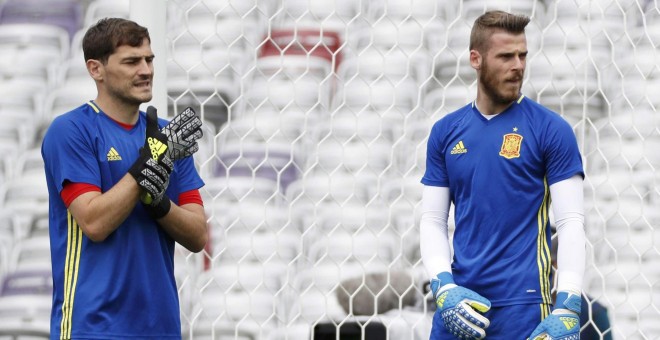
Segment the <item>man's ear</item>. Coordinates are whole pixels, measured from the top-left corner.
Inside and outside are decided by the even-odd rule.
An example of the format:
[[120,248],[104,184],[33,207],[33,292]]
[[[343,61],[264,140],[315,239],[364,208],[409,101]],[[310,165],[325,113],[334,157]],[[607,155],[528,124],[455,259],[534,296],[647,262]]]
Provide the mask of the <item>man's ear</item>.
[[90,59],[86,61],[86,65],[88,72],[92,78],[96,81],[102,81],[104,77],[104,68],[103,64],[99,61],[94,59]]
[[470,50],[470,63],[473,69],[479,71],[481,67],[482,63],[482,57],[480,53],[476,50],[472,49],[474,50]]

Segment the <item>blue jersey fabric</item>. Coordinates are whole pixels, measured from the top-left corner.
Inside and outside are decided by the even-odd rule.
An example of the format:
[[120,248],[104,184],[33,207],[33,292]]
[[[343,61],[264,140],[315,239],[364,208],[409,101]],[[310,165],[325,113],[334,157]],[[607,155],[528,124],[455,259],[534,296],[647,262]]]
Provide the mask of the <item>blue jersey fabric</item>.
[[[140,111],[139,119],[133,128],[127,130],[98,109],[92,101],[54,119],[43,140],[42,149],[49,192],[49,213],[51,252],[53,275],[53,306],[51,316],[51,339],[113,339],[126,338],[177,339],[181,337],[178,295],[174,274],[174,240],[151,218],[141,204],[137,205],[125,221],[102,242],[93,242],[85,236],[65,206],[60,194],[65,182],[93,184],[106,192],[122,178],[136,159],[145,139],[146,115]],[[176,161],[167,191],[168,195],[176,204],[180,193],[203,187],[203,182],[196,171],[192,157]],[[161,128],[167,121],[160,119]]]
[[569,124],[558,115],[528,98],[522,96],[506,110],[489,120],[484,118],[473,103],[447,115],[434,124],[428,140],[426,171],[421,181],[424,185],[449,187],[455,214],[452,270],[456,284],[469,288],[489,299],[493,306],[540,303],[551,304],[550,287],[550,230],[548,221],[549,185],[578,174],[583,175],[582,161],[575,136]]

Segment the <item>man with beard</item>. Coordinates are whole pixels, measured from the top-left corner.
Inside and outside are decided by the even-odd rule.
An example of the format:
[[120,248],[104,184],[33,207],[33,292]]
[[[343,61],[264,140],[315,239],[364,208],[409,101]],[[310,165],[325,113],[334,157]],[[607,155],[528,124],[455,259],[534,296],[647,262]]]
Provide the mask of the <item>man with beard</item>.
[[194,252],[202,251],[208,238],[204,210],[198,189],[204,184],[197,172],[191,155],[198,149],[196,142],[202,133],[191,135],[189,154],[170,153],[176,147],[160,128],[167,122],[158,119],[155,109],[150,107],[146,113],[139,110],[140,104],[152,100],[153,58],[148,30],[132,21],[109,17],[88,28],[82,42],[87,71],[97,84],[96,98],[56,118],[51,124],[43,140],[42,148],[49,194],[49,227],[53,276],[53,304],[51,316],[51,339],[181,339],[179,302],[173,264],[175,241]]
[[[585,246],[582,181],[584,174],[576,138],[569,124],[558,115],[523,95],[521,90],[528,52],[524,30],[530,18],[499,11],[490,11],[476,19],[470,37],[470,62],[478,76],[478,88],[476,100],[439,120],[432,128],[428,142],[426,171],[421,181],[424,185],[420,226],[420,247],[423,262],[431,278],[431,288],[437,306],[430,339],[542,339],[578,339],[580,301],[585,259]],[[559,241],[557,302],[552,308],[549,208],[551,199]],[[453,257],[449,243],[448,218],[451,202],[454,206]]]

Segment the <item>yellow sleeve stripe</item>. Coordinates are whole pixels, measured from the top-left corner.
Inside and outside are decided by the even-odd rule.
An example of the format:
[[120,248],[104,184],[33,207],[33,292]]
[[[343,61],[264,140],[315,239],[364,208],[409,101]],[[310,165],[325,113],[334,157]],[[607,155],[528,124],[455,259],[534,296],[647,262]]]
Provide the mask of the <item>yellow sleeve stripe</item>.
[[64,300],[62,306],[62,318],[60,327],[60,340],[71,339],[71,335],[72,315],[80,261],[80,257],[82,242],[82,231],[69,211],[67,211],[67,221],[68,225],[67,236],[67,247],[64,278]]
[[550,249],[546,239],[547,222],[548,220],[549,192],[546,178],[544,180],[544,195],[542,203],[537,214],[538,233],[537,240],[537,263],[539,271],[539,279],[543,304],[548,304],[549,306],[552,302],[551,297],[550,281],[551,265]]

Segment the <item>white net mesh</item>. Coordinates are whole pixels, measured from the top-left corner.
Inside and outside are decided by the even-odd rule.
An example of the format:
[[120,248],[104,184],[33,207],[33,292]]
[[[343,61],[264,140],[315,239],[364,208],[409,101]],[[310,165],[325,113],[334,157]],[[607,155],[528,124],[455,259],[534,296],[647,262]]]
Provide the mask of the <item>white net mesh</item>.
[[608,308],[610,327],[595,332],[619,339],[651,339],[660,336],[660,266],[660,226],[658,176],[660,138],[657,108],[658,68],[656,46],[660,39],[657,4],[639,1],[489,1],[444,2],[428,0],[351,1],[341,0],[226,1],[172,1],[169,12],[171,47],[168,87],[174,112],[184,105],[193,105],[214,130],[205,156],[196,157],[207,182],[205,199],[213,241],[204,258],[207,266],[186,272],[183,288],[187,336],[268,339],[303,339],[324,334],[378,334],[381,323],[390,339],[427,338],[431,312],[426,301],[425,278],[418,249],[417,215],[428,131],[433,122],[475,97],[475,74],[467,62],[470,23],[486,9],[499,8],[532,16],[527,32],[530,54],[523,93],[560,113],[573,125],[585,159],[587,215],[588,257],[585,291],[595,314],[598,303]]
[[[588,259],[584,289],[592,317],[583,329],[601,325],[596,314],[600,305],[607,308],[609,325],[595,332],[604,339],[660,339],[660,171],[660,55],[660,8],[655,0],[476,1],[400,0],[171,0],[167,2],[167,86],[170,115],[191,105],[205,121],[205,138],[195,160],[207,185],[202,189],[212,239],[204,252],[192,255],[177,246],[176,269],[185,339],[428,339],[432,309],[419,252],[418,212],[428,133],[433,122],[475,98],[476,75],[468,62],[469,31],[473,20],[487,9],[503,9],[532,16],[527,32],[529,51],[523,94],[561,113],[574,127],[584,159]],[[2,114],[1,145],[0,277],[18,268],[48,268],[47,225],[39,151],[39,128],[28,124],[15,112],[28,113],[47,124],[52,118],[96,95],[80,56],[80,31],[69,44],[60,31],[33,33],[25,29],[19,42],[0,28],[0,62],[3,79],[0,110]],[[85,0],[84,24],[89,25],[104,16],[128,16],[129,1]],[[0,325],[14,311],[0,304]],[[37,50],[27,37],[37,37],[46,48]]]

